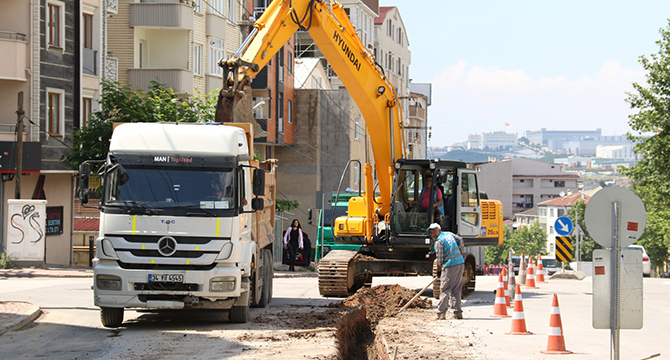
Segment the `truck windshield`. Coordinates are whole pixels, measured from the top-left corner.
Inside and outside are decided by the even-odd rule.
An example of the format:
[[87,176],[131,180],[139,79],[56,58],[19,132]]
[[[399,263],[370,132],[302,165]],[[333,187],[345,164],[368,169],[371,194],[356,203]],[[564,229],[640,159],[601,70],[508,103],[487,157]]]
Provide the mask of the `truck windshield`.
[[105,181],[104,205],[130,209],[136,208],[145,211],[175,210],[183,209],[187,210],[200,209],[209,213],[215,213],[219,210],[227,210],[236,208],[235,173],[232,169],[186,169],[124,166],[119,165],[116,169],[107,174]]

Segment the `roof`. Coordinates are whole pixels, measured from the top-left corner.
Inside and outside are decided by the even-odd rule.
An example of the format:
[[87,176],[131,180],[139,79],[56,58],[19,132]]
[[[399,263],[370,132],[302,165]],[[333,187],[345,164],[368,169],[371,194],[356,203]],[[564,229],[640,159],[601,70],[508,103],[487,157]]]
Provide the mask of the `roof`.
[[587,204],[591,196],[580,193],[576,193],[569,195],[565,196],[556,198],[542,202],[537,205],[542,206],[559,206],[572,207],[577,201],[582,200]]
[[391,7],[379,7],[379,15],[378,17],[374,19],[374,25],[382,25],[385,20],[387,12],[397,7],[393,6]]
[[522,211],[515,214],[513,215],[518,216],[538,216],[539,212],[539,209],[536,207],[534,207],[527,210]]
[[528,178],[579,178],[580,176],[581,175],[575,173],[573,174],[567,174],[563,173],[565,174],[555,174],[535,175],[521,175],[517,174],[511,175],[515,178],[521,178],[519,177]]
[[99,218],[87,217],[74,217],[74,232],[95,232],[99,231]]

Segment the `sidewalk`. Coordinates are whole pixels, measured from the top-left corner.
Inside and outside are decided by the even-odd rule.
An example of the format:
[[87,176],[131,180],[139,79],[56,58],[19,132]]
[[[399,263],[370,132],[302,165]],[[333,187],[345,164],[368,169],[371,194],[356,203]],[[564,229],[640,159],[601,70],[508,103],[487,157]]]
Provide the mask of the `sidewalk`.
[[26,302],[8,302],[0,301],[0,335],[1,335],[8,331],[12,331],[20,329],[36,319],[41,313],[40,307]]

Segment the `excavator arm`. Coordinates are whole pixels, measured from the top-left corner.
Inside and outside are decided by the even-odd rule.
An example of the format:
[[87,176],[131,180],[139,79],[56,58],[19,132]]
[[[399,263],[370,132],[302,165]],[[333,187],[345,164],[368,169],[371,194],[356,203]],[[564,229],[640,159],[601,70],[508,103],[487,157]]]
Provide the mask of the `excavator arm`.
[[254,25],[250,34],[233,57],[221,60],[219,64],[224,68],[224,87],[221,91],[217,108],[216,120],[221,122],[246,121],[252,116],[250,82],[258,73],[294,34],[298,30],[307,30],[360,109],[365,120],[368,132],[375,135],[370,137],[376,169],[381,202],[376,209],[372,206],[374,202],[372,185],[372,171],[366,171],[366,236],[369,241],[374,217],[381,218],[389,211],[391,199],[394,160],[404,157],[403,131],[400,107],[396,90],[386,77],[382,68],[376,63],[373,53],[363,45],[341,4],[331,0],[274,0]]

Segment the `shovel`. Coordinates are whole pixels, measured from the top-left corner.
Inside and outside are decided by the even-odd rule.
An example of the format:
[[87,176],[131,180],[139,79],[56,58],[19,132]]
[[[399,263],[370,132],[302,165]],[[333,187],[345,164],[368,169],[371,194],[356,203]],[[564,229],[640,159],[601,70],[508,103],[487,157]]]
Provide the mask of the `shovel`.
[[438,279],[438,277],[434,277],[430,283],[429,283],[419,292],[406,304],[395,314],[397,315],[399,314],[404,310],[416,299],[429,287]]

